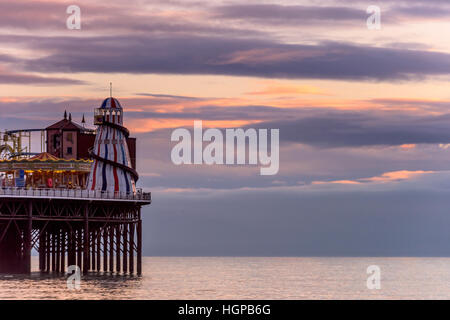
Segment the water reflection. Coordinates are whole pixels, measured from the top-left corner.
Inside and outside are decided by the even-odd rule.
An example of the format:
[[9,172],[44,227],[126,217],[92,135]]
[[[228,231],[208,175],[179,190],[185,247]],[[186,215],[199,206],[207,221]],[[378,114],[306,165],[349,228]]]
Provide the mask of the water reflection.
[[[211,258],[179,257],[168,258],[158,257],[146,257],[143,262],[143,277],[136,276],[94,273],[81,277],[81,290],[67,290],[67,275],[42,274],[35,270],[31,275],[10,275],[0,274],[0,299],[184,299],[450,299],[450,292],[446,284],[450,282],[450,258],[251,258],[215,257]],[[368,290],[366,286],[366,267],[374,264],[381,267],[381,290]],[[37,266],[36,256],[32,265]]]

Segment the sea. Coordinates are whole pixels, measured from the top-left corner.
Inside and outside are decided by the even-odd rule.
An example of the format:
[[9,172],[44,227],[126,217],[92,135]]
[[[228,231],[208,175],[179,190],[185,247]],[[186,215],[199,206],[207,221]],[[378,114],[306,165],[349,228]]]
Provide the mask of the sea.
[[[79,290],[67,285],[68,275],[59,275],[41,274],[37,269],[37,257],[33,257],[33,272],[29,275],[14,275],[0,274],[0,300],[9,299],[127,299],[319,299],[450,299],[450,258],[382,257],[236,257],[144,257],[143,262],[143,276],[136,276],[92,273],[81,277]],[[374,281],[374,274],[378,282]]]

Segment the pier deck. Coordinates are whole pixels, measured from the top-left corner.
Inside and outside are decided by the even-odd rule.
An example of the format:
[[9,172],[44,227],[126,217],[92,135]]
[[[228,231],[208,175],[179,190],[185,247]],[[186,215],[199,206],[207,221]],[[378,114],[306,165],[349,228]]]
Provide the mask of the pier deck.
[[39,254],[39,269],[43,272],[64,273],[69,265],[76,265],[85,273],[93,271],[138,274],[142,273],[142,230],[141,207],[152,202],[150,193],[139,192],[134,195],[115,193],[89,192],[88,190],[72,190],[4,188],[0,190],[0,273],[31,273],[31,252],[34,248]]

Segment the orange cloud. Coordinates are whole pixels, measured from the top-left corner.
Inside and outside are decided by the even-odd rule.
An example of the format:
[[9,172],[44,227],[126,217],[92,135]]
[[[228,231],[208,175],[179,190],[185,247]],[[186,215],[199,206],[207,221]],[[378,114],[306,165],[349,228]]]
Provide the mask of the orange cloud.
[[288,85],[271,85],[259,91],[249,92],[245,94],[250,95],[276,95],[299,94],[305,94],[324,95],[325,93],[318,87],[302,85],[298,86]]
[[[133,119],[126,122],[127,127],[132,128],[133,132],[142,133],[149,132],[161,129],[179,128],[181,127],[189,129],[193,127],[193,119]],[[255,120],[227,120],[213,121],[203,120],[202,122],[203,128],[236,128],[251,124],[257,123],[261,121]]]
[[424,171],[420,170],[416,171],[400,170],[402,171],[396,171],[384,173],[380,176],[379,176],[368,178],[361,179],[362,181],[375,182],[383,182],[398,181],[410,179],[415,177],[419,175],[430,173],[434,173],[434,171]]
[[356,184],[360,184],[360,182],[351,180],[338,180],[334,181],[328,181],[330,182],[322,181],[315,181],[311,183],[314,184],[326,184],[330,183],[335,184],[350,184],[354,185]]
[[364,178],[353,180],[346,180],[324,181],[315,181],[311,184],[344,184],[357,185],[365,183],[382,183],[399,181],[411,179],[420,175],[431,173],[434,173],[434,171],[425,171],[419,170],[415,171],[402,170],[398,171],[395,171],[383,173],[382,175],[368,178]]
[[398,147],[404,150],[408,150],[416,148],[416,144],[404,144],[402,145],[401,145]]

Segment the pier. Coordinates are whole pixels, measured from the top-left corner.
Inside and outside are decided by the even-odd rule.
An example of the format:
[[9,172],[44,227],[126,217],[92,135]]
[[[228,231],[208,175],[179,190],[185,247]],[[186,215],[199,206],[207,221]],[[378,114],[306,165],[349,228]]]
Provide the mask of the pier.
[[[38,154],[32,153],[29,141],[27,150],[22,148],[20,130],[6,132],[3,138],[2,150],[8,151],[0,162],[0,239],[0,273],[31,273],[31,257],[33,251],[39,255],[39,271],[47,273],[65,273],[69,266],[77,265],[83,273],[95,272],[142,275],[142,224],[141,207],[151,203],[151,194],[135,187],[138,176],[135,167],[135,149],[135,138],[129,138],[129,131],[122,126],[122,108],[117,100],[111,97],[104,100],[95,113],[95,123],[98,127],[96,131],[86,129],[72,122],[71,115],[65,114],[63,120],[45,129],[46,151]],[[131,149],[127,143],[131,141]]]

